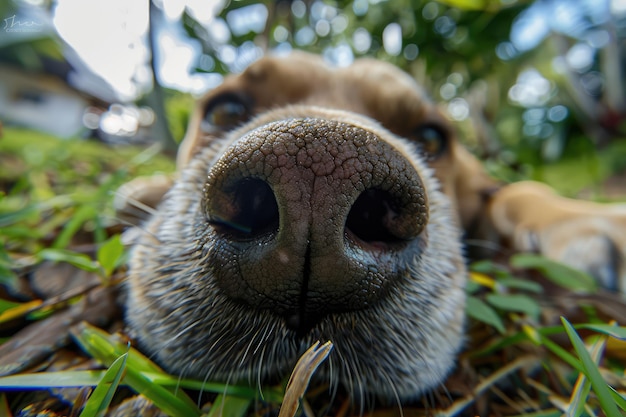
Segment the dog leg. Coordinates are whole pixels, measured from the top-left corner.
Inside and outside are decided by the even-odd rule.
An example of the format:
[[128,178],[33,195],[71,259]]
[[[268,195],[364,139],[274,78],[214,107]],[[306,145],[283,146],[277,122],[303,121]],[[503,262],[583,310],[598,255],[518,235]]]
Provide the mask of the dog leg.
[[547,257],[585,271],[594,276],[603,287],[626,292],[626,204],[603,204],[566,198],[558,195],[549,187],[541,183],[526,181],[505,186],[493,196],[488,209],[491,222],[498,234],[516,250],[539,252]]

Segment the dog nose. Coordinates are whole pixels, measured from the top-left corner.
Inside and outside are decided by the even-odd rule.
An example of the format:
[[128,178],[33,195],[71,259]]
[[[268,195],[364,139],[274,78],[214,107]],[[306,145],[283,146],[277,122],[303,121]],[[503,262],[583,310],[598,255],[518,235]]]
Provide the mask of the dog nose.
[[361,310],[375,306],[397,287],[398,281],[410,279],[410,266],[416,263],[426,242],[424,229],[428,219],[427,197],[421,179],[408,157],[381,136],[388,135],[344,122],[317,118],[297,118],[268,123],[245,134],[226,150],[210,168],[204,190],[204,212],[212,244],[207,254],[208,265],[221,291],[232,300],[257,309],[268,309],[285,318],[286,327],[298,332],[306,332],[327,314]]

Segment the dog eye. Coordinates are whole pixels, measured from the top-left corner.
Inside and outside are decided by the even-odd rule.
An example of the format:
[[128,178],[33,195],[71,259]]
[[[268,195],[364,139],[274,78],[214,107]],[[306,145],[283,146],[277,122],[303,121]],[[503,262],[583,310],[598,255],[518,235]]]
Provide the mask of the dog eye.
[[217,97],[209,101],[205,108],[205,114],[201,125],[202,130],[208,133],[218,130],[226,130],[231,129],[246,121],[250,118],[250,105],[249,100],[232,93],[228,93]]
[[415,131],[414,138],[418,142],[420,151],[430,160],[436,159],[442,155],[447,150],[448,144],[448,133],[436,125],[427,124],[419,126]]

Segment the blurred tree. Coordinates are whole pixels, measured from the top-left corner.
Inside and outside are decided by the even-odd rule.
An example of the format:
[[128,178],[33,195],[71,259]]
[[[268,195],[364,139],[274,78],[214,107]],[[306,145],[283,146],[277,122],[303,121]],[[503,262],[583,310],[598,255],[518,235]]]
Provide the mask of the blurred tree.
[[[347,65],[357,56],[370,55],[389,61],[409,71],[446,106],[451,117],[458,122],[468,143],[484,157],[498,161],[501,174],[513,178],[530,175],[542,177],[541,163],[583,156],[626,137],[625,43],[626,31],[626,11],[606,0],[558,0],[518,1],[465,0],[417,1],[406,0],[382,1],[363,0],[335,1],[303,0],[259,1],[242,0],[228,2],[210,25],[203,25],[194,18],[194,11],[187,8],[181,21],[189,38],[202,44],[202,53],[197,60],[197,71],[238,72],[268,49],[282,51],[297,48],[320,53],[336,65]],[[614,157],[612,171],[626,167]],[[506,173],[501,168],[508,166],[514,168]]]

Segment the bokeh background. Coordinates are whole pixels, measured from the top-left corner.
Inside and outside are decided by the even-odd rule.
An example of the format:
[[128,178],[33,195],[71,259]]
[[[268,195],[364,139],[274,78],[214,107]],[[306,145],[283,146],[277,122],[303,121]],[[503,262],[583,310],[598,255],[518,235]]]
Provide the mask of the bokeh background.
[[348,65],[360,56],[373,56],[396,64],[414,76],[447,111],[458,126],[467,145],[484,160],[489,171],[506,181],[531,178],[548,182],[565,194],[598,199],[624,198],[626,183],[626,0],[364,0],[342,1],[298,0],[265,1],[179,0],[130,1],[64,0],[6,0],[0,3],[0,112],[5,138],[26,129],[72,140],[97,140],[116,145],[157,143],[165,151],[172,151],[182,138],[194,98],[220,83],[225,73],[238,72],[266,52],[285,53],[295,48],[321,53],[333,65]]

